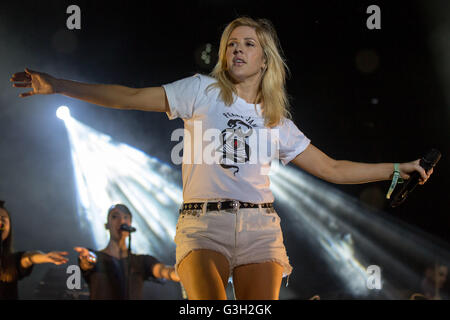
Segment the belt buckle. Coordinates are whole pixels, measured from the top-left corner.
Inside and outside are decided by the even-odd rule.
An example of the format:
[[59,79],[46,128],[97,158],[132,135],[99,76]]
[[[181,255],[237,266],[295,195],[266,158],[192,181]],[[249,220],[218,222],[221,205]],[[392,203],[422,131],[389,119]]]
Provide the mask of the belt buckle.
[[238,211],[240,207],[240,202],[237,200],[232,200],[232,206],[234,211]]

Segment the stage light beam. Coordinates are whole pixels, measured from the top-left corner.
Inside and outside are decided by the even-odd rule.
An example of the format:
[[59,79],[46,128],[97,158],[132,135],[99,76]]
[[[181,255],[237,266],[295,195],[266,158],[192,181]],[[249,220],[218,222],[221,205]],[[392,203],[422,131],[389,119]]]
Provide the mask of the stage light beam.
[[384,289],[382,293],[386,299],[400,299],[399,294],[395,289],[397,284],[407,287],[420,282],[422,274],[416,264],[420,261],[423,265],[435,260],[450,262],[450,255],[446,244],[395,219],[380,210],[366,206],[357,199],[296,168],[280,166],[276,174],[271,176],[271,188],[275,196],[283,205],[288,207],[289,225],[298,229],[300,234],[306,235],[310,245],[316,250],[317,254],[323,257],[328,269],[340,278],[346,287],[342,291],[349,291],[355,297],[366,297],[371,293],[366,284],[368,278],[367,267],[372,264],[379,265],[390,277],[385,275],[382,279]]
[[174,259],[175,245],[173,241],[177,219],[177,213],[182,201],[182,194],[179,174],[170,166],[128,145],[114,141],[111,137],[88,126],[71,117],[69,109],[64,105],[57,109],[57,116],[64,121],[68,135],[74,170],[74,179],[76,184],[78,209],[80,224],[89,228],[92,233],[95,247],[100,248],[106,246],[109,237],[104,227],[108,208],[115,203],[122,203],[128,206],[133,213],[133,223],[138,231],[133,235],[132,250],[140,254],[151,254],[167,260]]

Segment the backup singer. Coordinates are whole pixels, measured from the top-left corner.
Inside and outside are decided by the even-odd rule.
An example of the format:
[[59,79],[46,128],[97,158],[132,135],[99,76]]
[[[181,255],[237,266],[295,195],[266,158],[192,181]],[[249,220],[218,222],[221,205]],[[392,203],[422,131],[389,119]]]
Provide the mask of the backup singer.
[[5,201],[0,201],[0,224],[1,244],[0,267],[0,299],[14,300],[18,299],[18,281],[31,274],[34,264],[52,263],[56,265],[66,264],[68,260],[65,256],[69,253],[56,251],[54,252],[44,253],[40,251],[14,252],[12,246],[12,237],[13,232],[11,216],[9,212],[4,206]]
[[[107,247],[100,251],[90,250],[80,247],[74,248],[79,254],[79,263],[84,279],[88,283],[90,291],[90,299],[95,300],[119,300],[130,299],[137,300],[142,299],[143,284],[145,280],[158,279],[164,279],[178,282],[179,279],[173,267],[167,266],[159,262],[155,257],[148,255],[139,255],[131,254],[130,261],[128,258],[128,250],[126,244],[126,239],[130,233],[121,230],[120,226],[123,224],[131,225],[132,215],[130,210],[124,204],[116,204],[109,209],[105,228],[109,231],[110,239]],[[129,269],[131,272],[131,278],[128,274]],[[131,261],[130,269],[128,264]]]

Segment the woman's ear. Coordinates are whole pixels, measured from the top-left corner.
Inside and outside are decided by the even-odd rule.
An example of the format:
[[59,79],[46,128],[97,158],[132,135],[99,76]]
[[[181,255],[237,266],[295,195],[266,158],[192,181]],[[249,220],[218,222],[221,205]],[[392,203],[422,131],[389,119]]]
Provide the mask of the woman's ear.
[[262,63],[261,71],[264,72],[267,70],[267,58],[264,58],[263,65]]
[[267,70],[267,65],[265,64],[263,64],[261,68],[261,73],[264,74]]

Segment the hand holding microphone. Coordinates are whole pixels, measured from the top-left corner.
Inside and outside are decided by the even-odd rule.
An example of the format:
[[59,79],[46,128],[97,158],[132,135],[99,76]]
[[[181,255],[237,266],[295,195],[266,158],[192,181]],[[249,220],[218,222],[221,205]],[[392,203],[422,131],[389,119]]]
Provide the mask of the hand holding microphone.
[[434,167],[441,158],[441,153],[435,149],[431,149],[424,157],[415,161],[407,163],[400,164],[399,169],[401,178],[407,179],[400,190],[392,197],[390,204],[391,207],[395,207],[399,205],[405,201],[407,196],[411,193],[418,184],[423,185],[429,178],[433,172]]

